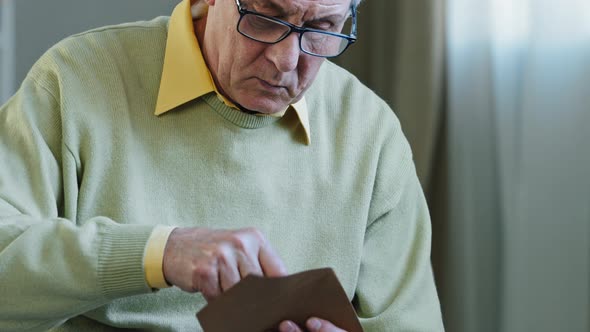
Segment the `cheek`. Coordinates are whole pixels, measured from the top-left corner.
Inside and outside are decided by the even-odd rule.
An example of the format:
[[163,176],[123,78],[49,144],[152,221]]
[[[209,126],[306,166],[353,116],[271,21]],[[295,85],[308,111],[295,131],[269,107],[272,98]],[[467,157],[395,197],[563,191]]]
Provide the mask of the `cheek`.
[[240,72],[245,70],[244,64],[246,61],[244,49],[239,37],[232,36],[231,38],[225,38],[225,43],[221,46],[222,58],[222,64],[220,69],[224,75],[229,76],[233,79],[236,79]]
[[322,64],[325,59],[311,56],[301,57],[298,67],[298,73],[299,89],[303,90],[307,89],[311,84],[315,78]]
[[232,78],[236,81],[239,80],[245,76],[251,76],[255,72],[259,72],[258,68],[265,66],[263,56],[264,44],[259,43],[246,39],[240,35],[227,49],[232,51],[226,51],[227,56],[227,60],[231,65]]

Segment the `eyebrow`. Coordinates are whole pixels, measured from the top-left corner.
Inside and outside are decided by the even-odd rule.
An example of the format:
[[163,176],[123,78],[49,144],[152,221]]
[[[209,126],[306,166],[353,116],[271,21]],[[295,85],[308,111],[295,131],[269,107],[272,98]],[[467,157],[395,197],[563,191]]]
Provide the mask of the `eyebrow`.
[[332,15],[324,16],[312,19],[306,22],[309,23],[326,22],[337,23],[347,18],[348,17],[347,15],[341,16],[343,15],[333,14]]
[[[267,1],[256,0],[246,3],[242,0],[241,2],[245,7],[251,10],[256,10],[252,7],[258,6],[261,9],[268,9],[272,11],[274,15],[269,15],[280,19],[284,19],[289,16],[289,12],[282,7],[278,4],[271,0]],[[322,22],[336,23],[341,21],[347,19],[349,11],[343,16],[338,14],[333,14],[326,16],[322,16],[306,21],[306,24]],[[259,9],[255,9],[258,11]]]
[[272,1],[265,1],[253,0],[255,1],[242,2],[245,7],[251,9],[251,10],[255,9],[252,7],[258,7],[261,9],[269,9],[275,13],[277,13],[276,17],[284,17],[288,16],[289,13],[282,7],[278,4]]

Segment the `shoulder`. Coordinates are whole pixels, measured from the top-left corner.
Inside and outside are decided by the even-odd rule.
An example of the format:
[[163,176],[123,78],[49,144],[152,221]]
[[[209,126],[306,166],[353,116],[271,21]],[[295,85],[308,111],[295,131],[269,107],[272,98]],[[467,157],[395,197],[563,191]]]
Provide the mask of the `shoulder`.
[[335,92],[340,93],[352,94],[351,97],[359,95],[375,100],[386,105],[386,103],[356,77],[346,69],[330,61],[325,61],[317,75],[314,85],[317,88],[324,88],[328,87]]
[[306,97],[310,115],[310,125],[312,133],[312,142],[327,142],[333,149],[342,153],[358,167],[373,170],[367,173],[375,184],[374,197],[376,204],[383,207],[391,207],[391,203],[397,201],[400,192],[391,188],[400,188],[413,174],[412,152],[396,115],[386,102],[349,72],[335,64],[325,61]]
[[345,69],[329,61],[325,61],[317,75],[316,79],[305,96],[311,113],[317,113],[311,117],[316,116],[320,122],[332,123],[339,130],[351,130],[360,135],[377,139],[374,135],[382,135],[379,139],[384,139],[388,135],[402,135],[399,121],[391,107],[373,91],[365,85],[356,77]]
[[93,46],[88,43],[93,42],[97,46],[114,46],[114,41],[131,42],[137,42],[144,41],[145,38],[149,38],[156,42],[160,39],[166,39],[169,17],[161,16],[149,21],[139,21],[106,26],[101,27],[75,34],[66,38],[55,45],[52,49],[76,48],[81,42],[87,46]]
[[58,79],[69,76],[82,77],[102,72],[108,72],[115,68],[141,61],[153,61],[163,57],[167,35],[169,17],[159,17],[149,21],[142,21],[101,27],[70,36],[60,41],[43,54],[30,70],[28,77],[42,83],[51,83],[42,81]]
[[392,121],[396,122],[397,118],[389,105],[373,91],[364,84],[355,76],[345,69],[329,61],[325,61],[306,97],[314,103],[321,103],[323,107],[333,108],[342,116],[342,112],[350,112],[357,113],[362,112],[364,117],[371,116],[375,116],[381,118],[388,118]]

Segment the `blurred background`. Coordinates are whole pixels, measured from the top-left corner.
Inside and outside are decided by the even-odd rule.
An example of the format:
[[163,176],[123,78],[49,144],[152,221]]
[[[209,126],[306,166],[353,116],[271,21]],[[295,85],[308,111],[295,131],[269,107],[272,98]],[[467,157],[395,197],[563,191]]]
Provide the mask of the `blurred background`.
[[[590,332],[590,0],[364,0],[359,9],[359,41],[335,62],[349,69],[390,104],[396,113],[412,146],[417,169],[431,209],[433,232],[432,260],[447,331],[468,332],[559,331]],[[31,66],[46,49],[66,36],[99,26],[169,15],[178,0],[112,0],[90,1],[58,0],[0,0],[0,103],[5,102],[16,90]]]

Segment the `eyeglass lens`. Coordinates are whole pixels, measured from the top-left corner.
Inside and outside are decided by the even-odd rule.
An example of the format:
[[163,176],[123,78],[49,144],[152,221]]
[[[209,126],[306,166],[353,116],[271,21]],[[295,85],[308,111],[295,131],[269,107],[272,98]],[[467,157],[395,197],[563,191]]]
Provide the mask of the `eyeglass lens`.
[[[274,43],[284,38],[291,30],[291,28],[279,22],[257,15],[250,13],[245,13],[240,21],[238,28],[241,33],[255,40],[267,43]],[[348,39],[324,33],[309,31],[305,31],[301,37],[301,48],[306,52],[317,55],[324,56],[331,56],[340,54],[348,45]],[[350,20],[347,20],[347,27],[350,27]]]

